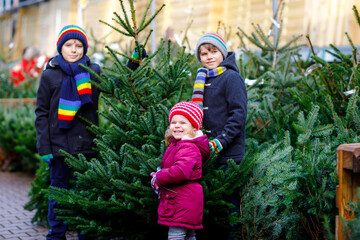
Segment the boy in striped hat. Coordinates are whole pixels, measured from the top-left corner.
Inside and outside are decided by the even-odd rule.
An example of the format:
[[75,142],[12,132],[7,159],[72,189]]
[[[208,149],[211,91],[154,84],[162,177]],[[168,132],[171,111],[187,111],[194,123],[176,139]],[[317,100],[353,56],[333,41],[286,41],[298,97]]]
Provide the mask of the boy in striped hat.
[[[205,132],[211,140],[209,143],[211,148],[219,153],[217,162],[225,165],[228,159],[232,159],[237,163],[241,161],[244,155],[245,149],[245,125],[247,114],[247,94],[244,81],[240,75],[239,70],[236,64],[234,52],[228,52],[226,43],[220,34],[213,32],[208,32],[198,40],[195,51],[196,57],[203,66],[198,69],[194,87],[192,100],[199,104],[203,109],[204,113],[203,121]],[[230,197],[229,201],[234,202],[238,206],[239,194],[235,192],[233,197]]]
[[[90,81],[98,81],[89,71],[78,65],[81,64],[88,67],[99,75],[102,73],[100,66],[91,62],[89,57],[86,55],[88,48],[88,39],[85,30],[78,26],[74,25],[68,25],[61,29],[57,40],[56,47],[59,54],[49,60],[41,76],[37,96],[35,125],[37,133],[37,147],[41,160],[49,164],[51,186],[68,189],[70,188],[69,180],[70,174],[70,170],[64,160],[64,156],[58,151],[61,149],[73,155],[82,154],[88,159],[95,157],[97,153],[94,149],[97,147],[93,141],[95,137],[87,128],[87,124],[78,120],[78,116],[83,117],[98,126],[98,101],[100,90],[92,85]],[[57,218],[54,209],[60,207],[54,199],[49,199],[48,214],[48,221],[50,228],[46,239],[65,239],[65,235],[67,230],[67,225]],[[140,65],[132,63],[132,68],[128,65],[133,71]],[[79,239],[84,239],[83,235],[79,234]],[[143,51],[142,56],[148,56]]]
[[[69,189],[70,170],[59,152],[60,148],[73,155],[81,153],[88,158],[95,157],[97,153],[93,150],[95,146],[93,142],[94,136],[86,129],[87,125],[77,120],[77,116],[81,115],[98,126],[98,114],[97,116],[98,104],[99,90],[91,85],[90,79],[96,81],[95,77],[91,76],[87,70],[79,66],[80,63],[88,67],[100,75],[102,72],[99,65],[90,62],[90,58],[86,55],[88,48],[88,40],[85,30],[78,26],[74,25],[67,25],[59,33],[56,45],[59,54],[49,60],[41,76],[37,96],[37,103],[35,111],[36,115],[35,125],[37,132],[37,148],[40,156],[43,161],[49,163],[50,173],[50,185],[56,187]],[[53,199],[49,199],[48,212],[48,222],[50,229],[46,239],[65,239],[67,229],[67,225],[57,218],[57,213],[53,210],[61,206]],[[84,239],[83,235],[79,234],[79,239]]]

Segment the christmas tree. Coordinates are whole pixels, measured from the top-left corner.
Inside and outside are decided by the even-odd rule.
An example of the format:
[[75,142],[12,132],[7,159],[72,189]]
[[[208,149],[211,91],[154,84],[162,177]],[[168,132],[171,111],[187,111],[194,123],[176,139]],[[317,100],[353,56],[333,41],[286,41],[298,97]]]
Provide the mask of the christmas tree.
[[[124,237],[131,239],[149,239],[153,237],[165,236],[167,228],[157,225],[157,212],[158,200],[157,196],[150,187],[150,173],[156,170],[159,165],[166,146],[164,142],[164,134],[168,126],[168,112],[175,103],[190,99],[191,89],[185,90],[183,86],[188,85],[190,64],[193,60],[193,56],[185,52],[185,48],[179,48],[176,55],[171,54],[173,47],[170,41],[166,42],[162,41],[157,51],[144,58],[136,59],[106,47],[113,60],[111,67],[104,68],[105,74],[98,76],[99,82],[93,84],[104,92],[102,99],[104,106],[100,114],[103,123],[100,127],[89,124],[89,129],[97,136],[95,140],[99,154],[97,158],[87,160],[83,155],[73,156],[63,152],[67,157],[66,161],[73,170],[76,177],[76,189],[70,190],[55,188],[49,188],[50,197],[67,207],[59,210],[63,219],[67,222],[81,230],[99,238]],[[246,160],[239,166],[230,161],[230,167],[225,174],[221,169],[213,168],[217,156],[213,154],[211,160],[203,166],[204,170],[201,182],[204,187],[205,202],[204,217],[205,232],[198,234],[208,236],[229,225],[229,221],[237,221],[233,217],[229,217],[228,210],[231,205],[222,200],[242,183],[237,176],[247,176],[243,169],[249,172],[250,168],[240,167],[246,165]],[[124,16],[115,13],[115,21],[120,27],[104,23],[120,34],[133,38],[138,53],[142,53],[147,44],[151,31],[144,38],[142,34],[144,30],[160,11],[164,5],[150,18],[146,19],[151,1],[139,25],[135,16],[134,1],[129,1],[130,9],[130,17],[122,1],[120,1]],[[138,68],[132,71],[119,59],[119,55],[139,64]],[[142,43],[139,39],[145,39]]]
[[[241,219],[242,227],[238,237],[242,239],[329,239],[334,238],[336,209],[335,205],[336,169],[336,149],[340,144],[359,142],[358,108],[359,54],[347,33],[353,55],[345,55],[333,44],[327,52],[334,56],[334,62],[327,62],[317,56],[311,45],[310,36],[307,36],[312,50],[308,58],[299,54],[300,46],[293,45],[300,36],[296,36],[290,41],[281,47],[278,42],[271,42],[271,36],[265,34],[259,25],[254,25],[256,31],[249,36],[240,29],[239,37],[246,39],[257,47],[256,51],[250,51],[244,46],[245,60],[240,59],[240,68],[244,77],[254,79],[254,84],[248,87],[249,105],[248,103],[247,149],[256,152],[255,156],[254,173],[249,182],[241,191]],[[359,15],[354,7],[355,16],[360,24]]]

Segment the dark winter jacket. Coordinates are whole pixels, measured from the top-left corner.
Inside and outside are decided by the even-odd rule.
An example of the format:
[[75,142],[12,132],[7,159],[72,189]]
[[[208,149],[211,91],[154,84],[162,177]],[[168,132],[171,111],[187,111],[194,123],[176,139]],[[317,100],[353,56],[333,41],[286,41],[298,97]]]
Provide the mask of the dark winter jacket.
[[162,170],[156,173],[156,177],[159,186],[160,200],[158,211],[158,223],[166,226],[179,227],[184,227],[192,229],[199,229],[203,228],[202,223],[204,199],[202,186],[196,181],[202,177],[202,163],[209,159],[210,153],[207,135],[203,135],[196,138],[187,140],[179,140],[173,139],[163,155],[161,166]]
[[[80,153],[87,154],[94,154],[95,152],[93,148],[95,147],[93,140],[95,136],[86,129],[87,125],[80,121],[77,116],[82,116],[98,126],[98,104],[99,90],[94,86],[92,86],[92,104],[86,104],[79,109],[75,118],[76,125],[69,129],[59,129],[58,122],[58,110],[60,94],[62,83],[66,75],[59,66],[58,63],[57,57],[54,57],[49,60],[41,76],[37,95],[37,99],[35,112],[36,114],[35,125],[37,132],[37,148],[40,155],[52,154],[55,156],[62,156],[59,152],[60,148],[71,154],[76,154]],[[86,56],[89,67],[100,75],[101,71],[100,66],[96,64],[90,63],[90,59]],[[92,80],[96,81],[96,79],[91,75]]]
[[245,125],[247,114],[247,94],[245,85],[235,61],[235,54],[231,51],[220,65],[226,67],[227,69],[224,73],[216,77],[206,79],[204,91],[204,103],[203,107],[204,113],[204,117],[203,122],[206,133],[209,137],[216,138],[223,144],[223,150],[219,153],[218,160],[219,163],[224,163],[231,158],[236,162],[240,162],[244,156],[245,148]]

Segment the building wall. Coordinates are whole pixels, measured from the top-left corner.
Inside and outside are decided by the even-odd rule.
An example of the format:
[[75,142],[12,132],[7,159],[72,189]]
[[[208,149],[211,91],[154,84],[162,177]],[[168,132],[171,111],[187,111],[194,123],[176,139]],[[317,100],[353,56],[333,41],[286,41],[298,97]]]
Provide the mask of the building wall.
[[[61,27],[71,22],[71,16],[75,16],[74,11],[75,7],[71,8],[71,3],[77,1],[51,0],[49,1],[32,5],[26,7],[13,10],[2,15],[0,13],[0,32],[4,32],[4,34],[0,34],[0,52],[4,52],[11,51],[12,58],[8,61],[19,59],[21,57],[23,49],[28,46],[34,46],[40,49],[41,52],[47,55],[52,55],[56,53],[56,46],[57,35],[60,31]],[[14,46],[11,50],[8,49],[9,44]],[[13,31],[11,26],[15,26]]]
[[[241,46],[237,35],[240,27],[248,34],[254,31],[254,26],[258,24],[267,35],[272,25],[271,19],[273,15],[272,0],[155,0],[157,10],[162,4],[166,5],[156,19],[156,43],[168,33],[172,32],[181,44],[186,36],[188,41],[183,42],[189,49],[193,49],[198,38],[207,31],[217,31],[225,36],[229,43],[231,51]],[[355,4],[360,11],[360,0],[284,0],[280,12],[282,30],[279,44],[284,44],[297,35],[303,34],[298,43],[309,44],[305,36],[308,34],[314,46],[328,46],[332,43],[339,46],[350,45],[344,32],[348,32],[355,45],[360,45],[360,27],[357,23],[352,8]],[[78,24],[78,0],[50,0],[39,4],[35,4],[24,8],[0,13],[0,53],[8,48],[9,42],[14,44],[14,59],[20,58],[23,47],[30,45],[38,46],[47,56],[56,54],[56,42],[58,33],[65,24]],[[121,42],[123,49],[128,48],[131,38],[125,37],[99,21],[103,21],[119,27],[113,20],[115,11],[122,16],[119,0],[86,0],[87,6],[83,11],[83,26],[88,33],[90,45],[94,46],[94,42],[100,42],[108,44],[112,42]],[[146,0],[136,0],[134,4],[136,8],[136,18],[139,23],[150,1]],[[144,41],[146,34],[150,29],[150,25],[140,37],[140,41]],[[14,35],[11,25],[16,25]],[[128,10],[128,1],[123,1]],[[0,0],[0,4],[6,0]],[[150,49],[150,43],[146,46]],[[150,14],[150,9],[147,20]]]
[[83,26],[87,33],[89,37],[89,44],[94,46],[95,42],[100,43],[98,47],[102,47],[104,43],[107,44],[111,42],[119,42],[122,37],[118,34],[111,28],[105,24],[99,21],[101,20],[106,23],[113,24],[113,18],[115,17],[114,12],[121,14],[121,10],[120,6],[119,1],[103,1],[103,2],[96,4],[89,5],[83,12],[83,19],[84,23]]
[[44,3],[33,7],[35,8],[39,8],[38,17],[37,15],[38,20],[36,26],[38,34],[37,35],[37,43],[35,46],[39,48],[45,54],[51,56],[56,54],[56,45],[58,34],[62,27],[74,21],[74,17],[72,17],[76,15],[76,1],[52,0]]
[[[208,31],[217,31],[225,36],[231,43],[230,49],[234,49],[240,47],[240,41],[237,35],[240,27],[248,34],[254,31],[254,26],[258,24],[267,35],[272,25],[271,17],[273,17],[272,0],[248,0],[244,1],[234,0],[200,0],[196,1],[188,0],[156,0],[157,7],[164,3],[166,5],[156,22],[157,34],[158,41],[170,27],[178,35],[180,39],[183,39],[187,28],[189,28],[186,33],[190,43],[190,48],[194,48],[197,40],[202,34]],[[314,46],[328,46],[331,44],[342,46],[350,44],[344,32],[348,32],[355,45],[360,45],[360,27],[357,23],[352,8],[354,4],[360,10],[360,0],[283,0],[283,5],[279,3],[279,11],[282,29],[281,33],[280,44],[284,44],[289,41],[295,36],[302,35],[299,41],[302,44],[309,44],[306,35],[309,35],[311,41]],[[137,0],[136,4],[138,11],[138,16],[142,14],[148,1],[142,0]],[[271,36],[269,40],[274,40]]]
[[[10,39],[12,34],[12,15],[10,14],[5,14],[0,17],[0,33],[1,31],[0,38],[0,54],[5,54],[6,50],[8,47],[10,43],[11,42],[7,40]],[[1,60],[1,56],[0,58]]]

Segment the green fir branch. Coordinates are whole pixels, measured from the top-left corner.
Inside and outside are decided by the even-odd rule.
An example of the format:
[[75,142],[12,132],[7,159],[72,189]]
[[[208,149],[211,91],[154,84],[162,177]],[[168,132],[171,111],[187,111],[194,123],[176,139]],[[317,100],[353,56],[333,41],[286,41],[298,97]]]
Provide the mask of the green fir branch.
[[88,168],[89,166],[87,161],[79,158],[77,158],[71,154],[61,149],[60,148],[59,153],[61,153],[64,157],[65,155],[65,162],[69,165],[74,169],[79,172],[85,172]]
[[[111,28],[117,32],[118,32],[126,36],[131,37],[132,35],[123,31],[108,23],[102,20],[99,20],[99,22],[100,22]],[[122,27],[122,24],[118,21],[115,19],[113,20],[115,21],[121,25]]]
[[[163,4],[154,14],[154,15],[150,17],[150,19],[146,22],[142,24],[144,25],[139,26],[138,32],[140,32],[148,26],[160,12],[165,6],[165,4]],[[149,6],[151,4],[150,2]]]
[[[126,26],[128,27],[126,28],[130,28],[129,34],[134,37],[135,35],[135,33],[132,28],[129,20],[127,14],[126,9],[123,3],[123,0],[119,0],[121,7],[125,20],[122,21],[124,21]],[[133,1],[134,0],[129,0],[130,6],[131,8],[131,5]],[[133,5],[132,6],[133,8]]]

